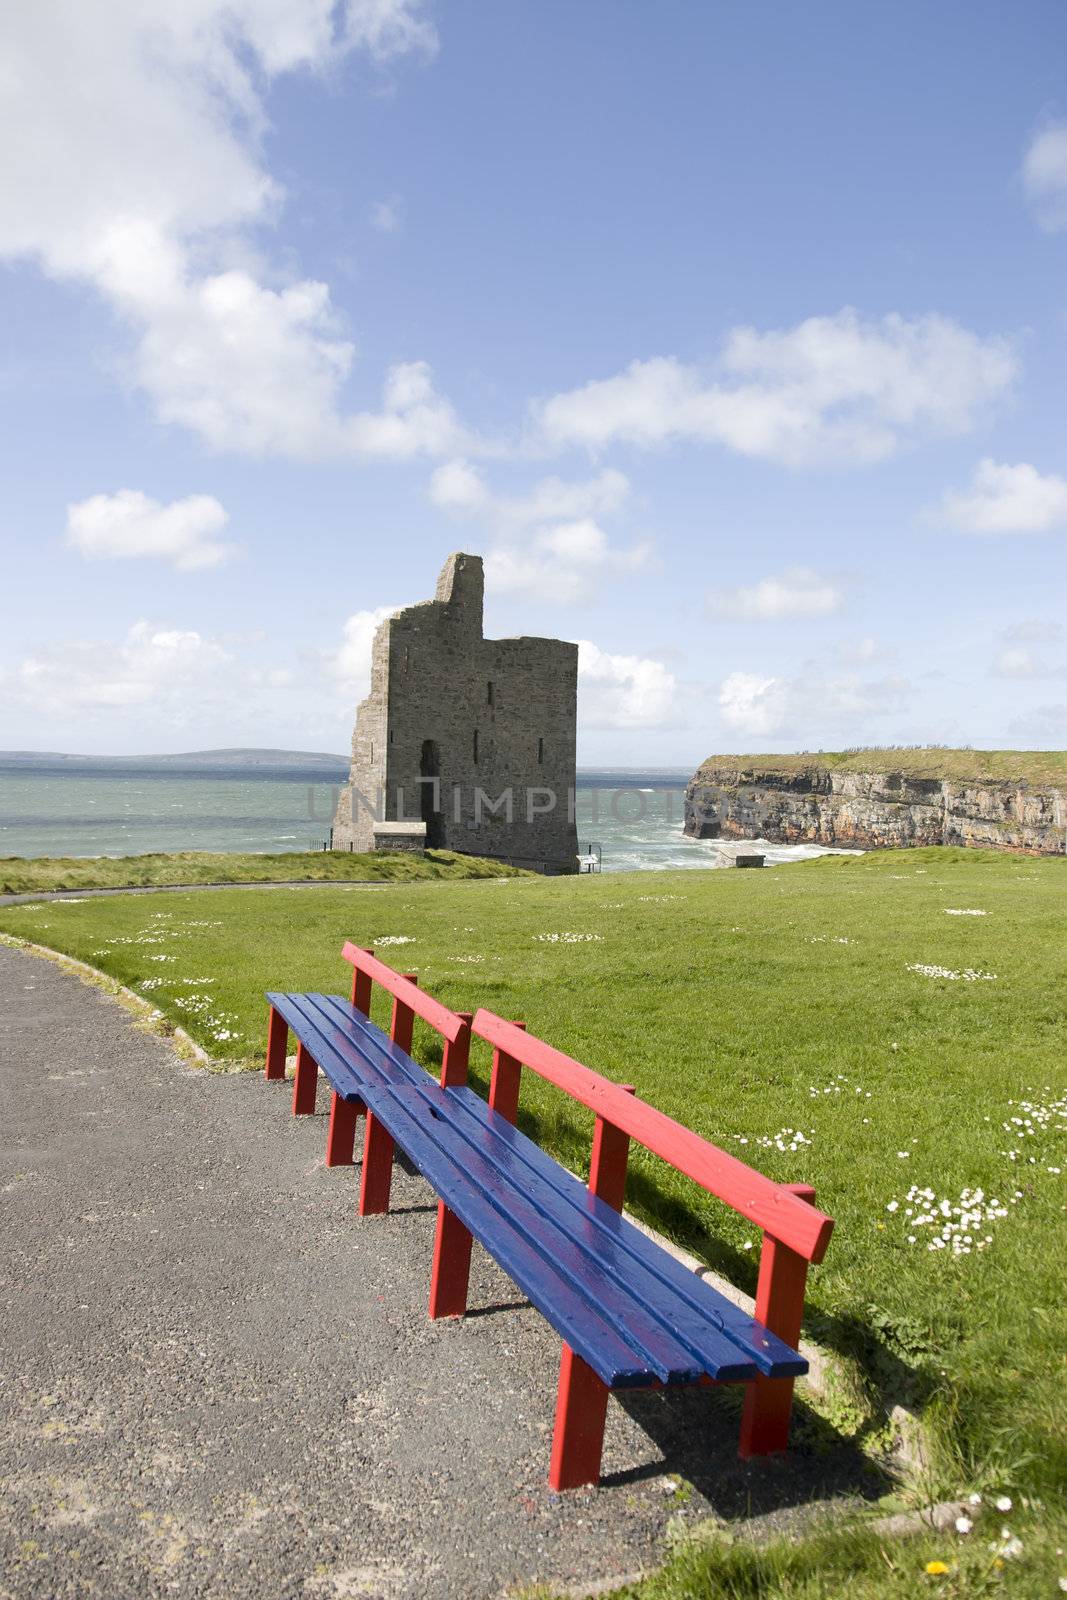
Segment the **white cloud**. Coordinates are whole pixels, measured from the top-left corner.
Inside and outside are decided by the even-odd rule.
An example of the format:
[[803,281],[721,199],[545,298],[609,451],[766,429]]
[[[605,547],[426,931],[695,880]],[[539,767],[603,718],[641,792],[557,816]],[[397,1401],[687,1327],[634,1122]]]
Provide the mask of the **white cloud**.
[[120,642],[61,641],[45,645],[27,656],[6,676],[6,688],[13,701],[45,715],[76,713],[90,716],[148,706],[164,723],[198,722],[210,700],[225,686],[232,655],[221,643],[192,630],[164,628],[139,620]]
[[995,676],[1011,679],[1028,679],[1058,677],[1067,674],[1067,668],[1049,665],[1042,657],[1024,646],[1012,645],[1000,650],[994,660],[992,670]]
[[330,670],[346,692],[358,699],[363,698],[369,691],[373,641],[379,625],[399,608],[391,605],[355,612],[343,624],[341,645],[329,658]]
[[539,480],[525,496],[494,495],[481,472],[462,458],[442,464],[431,476],[429,498],[442,510],[485,525],[496,542],[486,555],[486,583],[497,593],[516,593],[565,605],[583,602],[593,597],[606,578],[642,569],[648,562],[652,551],[648,542],[621,549],[614,546],[597,519],[620,511],[631,492],[628,478],[610,468],[587,480],[569,481],[552,476]]
[[393,196],[388,199],[374,202],[369,209],[369,219],[372,227],[377,231],[387,234],[393,234],[401,229],[403,217],[403,202],[399,196]]
[[936,519],[972,533],[1018,533],[1045,532],[1067,524],[1067,480],[1051,474],[1043,475],[1030,463],[1003,464],[987,458],[980,461],[968,490],[947,492],[932,515]]
[[67,506],[66,542],[87,558],[155,558],[170,561],[178,570],[189,571],[216,566],[233,553],[235,545],[215,538],[228,522],[228,514],[218,500],[208,495],[194,495],[164,505],[139,491],[123,489],[112,495],[98,494]]
[[868,635],[852,641],[845,641],[838,646],[837,655],[846,663],[855,665],[866,664],[891,654],[875,637]]
[[1041,227],[1050,232],[1067,229],[1067,123],[1060,122],[1047,127],[1033,139],[1025,155],[1022,172],[1024,187]]
[[613,549],[604,530],[589,518],[557,525],[531,535],[521,544],[496,546],[485,557],[486,584],[496,594],[518,594],[563,605],[581,604],[594,598],[606,577],[641,569],[649,559],[649,546],[641,544],[623,552]]
[[466,513],[480,512],[493,506],[494,502],[482,475],[478,470],[463,459],[456,459],[445,463],[436,469],[430,479],[429,494],[433,503],[442,509],[453,512]]
[[79,0],[39,0],[8,10],[0,102],[0,258],[35,260],[51,278],[92,283],[134,334],[126,375],[149,395],[160,418],[188,428],[214,448],[309,457],[347,452],[399,456],[464,447],[447,406],[431,394],[377,413],[345,415],[340,396],[354,353],[340,332],[327,284],[312,280],[281,282],[255,259],[244,230],[274,221],[285,196],[261,160],[265,93],[276,76],[297,71],[323,73],[356,48],[383,62],[408,51],[430,51],[436,41],[418,0],[190,0],[176,7],[161,0],[110,0],[106,6],[86,6]]
[[579,724],[584,730],[603,729],[659,729],[676,725],[677,687],[675,677],[663,663],[655,659],[605,652],[590,641],[582,640],[579,644],[578,689]]
[[443,464],[431,476],[429,494],[434,504],[445,510],[480,517],[497,532],[512,533],[559,520],[573,520],[611,515],[621,510],[630,495],[630,482],[623,473],[609,468],[586,480],[565,480],[552,475],[539,480],[526,495],[506,496],[492,493],[481,471],[461,457]]
[[843,589],[837,584],[810,569],[798,567],[764,579],[750,586],[710,592],[707,601],[708,610],[714,615],[745,620],[775,620],[794,617],[813,617],[830,615],[842,609],[845,597]]
[[623,373],[553,397],[533,410],[534,439],[553,449],[582,445],[595,451],[617,441],[650,448],[681,439],[718,443],[745,455],[796,465],[881,460],[915,437],[966,432],[989,403],[1004,395],[1015,375],[1018,362],[1007,339],[983,338],[936,313],[912,319],[895,314],[867,322],[849,307],[833,316],[810,318],[791,329],[763,333],[751,327],[737,327],[728,335],[716,375],[709,379],[672,356],[633,362]]
[[831,729],[858,732],[863,743],[871,721],[906,707],[912,687],[907,680],[896,676],[867,681],[854,674],[826,675],[814,669],[795,677],[735,671],[723,680],[719,694],[719,706],[723,724],[747,738],[759,739],[782,735],[793,739],[811,737],[810,730]]

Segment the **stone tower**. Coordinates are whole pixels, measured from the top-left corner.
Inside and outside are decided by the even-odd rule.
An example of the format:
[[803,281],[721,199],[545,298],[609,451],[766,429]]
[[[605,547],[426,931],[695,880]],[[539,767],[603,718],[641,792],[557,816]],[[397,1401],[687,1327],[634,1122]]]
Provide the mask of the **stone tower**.
[[397,612],[381,624],[374,638],[370,693],[357,709],[349,783],[341,790],[332,832],[333,849],[365,851],[383,847],[389,827],[375,835],[375,823],[425,822],[427,846],[489,856],[550,874],[576,871],[577,841],[575,821],[577,645],[553,639],[524,637],[496,640],[483,639],[483,565],[479,556],[457,553],[449,556],[438,581],[435,599]]

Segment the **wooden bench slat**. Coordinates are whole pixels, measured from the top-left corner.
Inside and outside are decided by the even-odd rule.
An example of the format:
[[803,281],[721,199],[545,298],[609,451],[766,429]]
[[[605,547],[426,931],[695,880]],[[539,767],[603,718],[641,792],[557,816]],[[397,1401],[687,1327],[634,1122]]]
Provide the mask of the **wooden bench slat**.
[[440,1197],[477,1239],[492,1240],[491,1253],[536,1307],[609,1387],[641,1387],[663,1381],[635,1342],[629,1342],[580,1293],[569,1285],[512,1222],[502,1217],[489,1200],[469,1183],[393,1090],[385,1076],[369,1061],[357,1077],[346,1064],[344,1053],[330,1039],[325,1030],[298,1008],[305,996],[270,994],[268,998],[298,1031],[318,1064],[325,1070],[331,1057],[352,1079],[355,1091],[386,1124],[396,1143],[418,1167]]
[[[473,1090],[458,1087],[450,1091],[457,1114],[463,1118],[471,1145],[522,1191],[530,1195],[562,1225],[578,1246],[629,1296],[639,1300],[649,1315],[690,1352],[704,1372],[713,1373],[734,1362],[738,1349],[767,1377],[802,1376],[808,1364],[795,1350],[665,1252],[508,1121],[491,1110]],[[362,1019],[342,997],[313,995],[308,998],[339,1021],[342,1028],[361,1025]],[[437,1086],[418,1064],[394,1055],[393,1061],[418,1088]]]
[[[421,1098],[431,1116],[447,1113],[450,1154],[494,1202],[529,1232],[537,1230],[544,1252],[582,1293],[595,1292],[597,1305],[627,1338],[636,1336],[649,1358],[658,1363],[662,1382],[689,1383],[706,1374],[729,1382],[756,1375],[750,1352],[744,1352],[717,1327],[694,1317],[689,1339],[664,1314],[661,1306],[640,1293],[633,1277],[641,1270],[630,1260],[623,1271],[607,1257],[617,1253],[593,1227],[587,1214],[545,1181],[531,1165],[516,1162],[514,1145],[499,1141],[487,1116],[500,1121],[471,1089],[454,1088],[444,1093],[422,1068],[361,1019],[340,998],[312,995],[305,997],[337,1026],[353,1049],[360,1049],[360,1041],[352,1036],[353,1026],[361,1032],[366,1049],[379,1052]],[[584,1185],[571,1174],[562,1174],[580,1195],[587,1193]],[[662,1284],[655,1284],[662,1300]]]
[[[310,995],[272,997],[307,1040],[339,1093],[368,1100],[388,1127],[391,1114],[367,1088],[367,1070],[377,1055],[389,1074],[400,1074],[417,1100],[408,1103],[420,1122],[446,1114],[435,1127],[449,1159],[469,1178],[474,1167],[483,1194],[526,1233],[539,1235],[542,1255],[580,1294],[593,1295],[597,1313],[605,1314],[623,1337],[636,1338],[660,1382],[691,1382],[705,1374],[726,1381],[744,1381],[760,1371],[777,1377],[806,1370],[806,1364],[786,1346],[751,1350],[721,1327],[720,1315],[733,1309],[710,1287],[692,1278],[692,1287],[706,1303],[693,1306],[651,1276],[633,1255],[620,1256],[616,1243],[619,1233],[629,1232],[651,1255],[662,1255],[658,1248],[496,1114],[470,1090],[441,1090],[429,1075],[341,997]],[[574,1195],[563,1194],[520,1156],[521,1147],[556,1171]],[[604,1214],[602,1229],[586,1206]],[[497,1255],[495,1240],[482,1239]],[[662,1302],[674,1300],[667,1315]]]
[[[633,1345],[658,1381],[669,1384],[696,1382],[708,1369],[628,1288],[604,1275],[600,1264],[530,1192],[527,1184],[518,1187],[457,1127],[455,1091],[443,1089],[372,1025],[349,1015],[337,1020],[317,1003],[326,997],[302,996],[306,1015],[335,1047],[339,1036],[343,1053],[358,1052],[369,1070],[382,1076],[387,1095],[411,1114],[454,1168],[458,1181],[478,1191],[502,1220],[526,1239],[560,1281],[565,1282],[628,1343]],[[756,1375],[730,1342],[721,1338],[713,1371],[730,1378]],[[372,1093],[372,1108],[391,1132],[394,1111]],[[484,1236],[471,1229],[497,1255],[498,1233]]]
[[[643,1298],[650,1311],[699,1358],[706,1344],[709,1318],[726,1338],[754,1361],[763,1377],[802,1376],[809,1364],[790,1346],[667,1253],[618,1212],[591,1193],[588,1187],[503,1117],[493,1112],[472,1089],[452,1090],[457,1105],[477,1126],[487,1154],[504,1171],[512,1170],[514,1181],[521,1186],[533,1179],[550,1187],[577,1215],[575,1238],[596,1252],[605,1271]],[[343,997],[315,996],[344,1020],[356,1015]],[[422,1068],[414,1070],[430,1082]]]

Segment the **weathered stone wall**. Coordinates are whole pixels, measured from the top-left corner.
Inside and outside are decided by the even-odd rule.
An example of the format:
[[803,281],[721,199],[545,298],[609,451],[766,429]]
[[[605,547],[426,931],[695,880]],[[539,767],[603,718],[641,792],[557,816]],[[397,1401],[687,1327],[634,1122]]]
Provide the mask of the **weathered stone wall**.
[[711,760],[699,769],[686,790],[684,832],[692,838],[763,838],[780,843],[810,843],[866,848],[935,844],[987,847],[1032,854],[1064,853],[1067,800],[1062,789],[995,782],[960,782],[887,773],[840,772],[817,768],[788,773],[752,766],[743,770]]
[[[455,553],[443,568],[434,600],[399,611],[381,625],[374,640],[370,695],[359,705],[353,738],[350,782],[341,792],[333,827],[333,848],[373,849],[373,817],[358,797],[383,798],[386,819],[426,818],[427,845],[490,856],[546,872],[575,872],[578,836],[570,807],[575,785],[577,646],[540,637],[487,640],[482,637],[483,573],[480,557]],[[510,820],[506,803],[492,807],[509,789],[512,795]]]

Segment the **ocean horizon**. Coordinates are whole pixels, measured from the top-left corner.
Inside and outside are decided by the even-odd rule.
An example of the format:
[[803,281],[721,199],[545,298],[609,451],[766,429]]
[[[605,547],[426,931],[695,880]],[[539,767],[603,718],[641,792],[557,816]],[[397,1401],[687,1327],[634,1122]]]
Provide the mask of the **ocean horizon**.
[[[348,775],[345,759],[314,755],[301,763],[299,752],[252,752],[253,759],[236,759],[238,752],[211,752],[219,758],[207,765],[203,756],[155,758],[66,757],[57,753],[0,752],[0,857],[112,857],[160,852],[285,853],[322,850],[328,841],[338,788]],[[580,848],[600,847],[604,871],[707,869],[727,865],[749,841],[696,841],[682,834],[684,791],[691,772],[675,768],[588,767],[577,771],[576,810]],[[825,852],[818,846],[785,846],[751,840],[772,861],[797,860]],[[284,757],[284,764],[265,759],[272,755]]]

